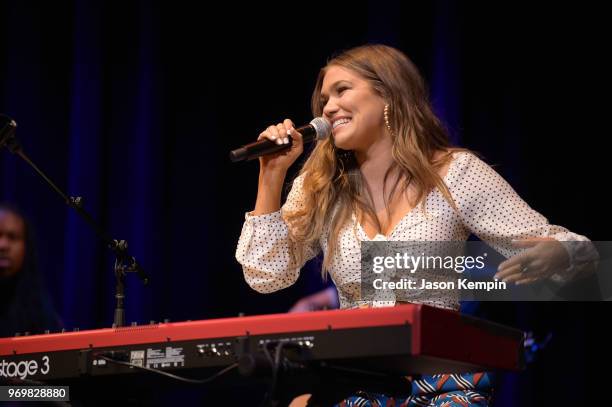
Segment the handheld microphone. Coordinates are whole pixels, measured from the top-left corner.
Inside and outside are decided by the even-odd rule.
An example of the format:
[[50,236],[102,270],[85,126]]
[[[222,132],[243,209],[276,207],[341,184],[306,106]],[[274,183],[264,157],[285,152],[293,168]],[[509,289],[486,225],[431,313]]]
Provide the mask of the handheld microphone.
[[[279,145],[272,141],[267,139],[263,139],[246,145],[230,152],[230,158],[232,162],[245,161],[251,160],[262,156],[274,153],[291,148],[292,144],[290,135],[288,144]],[[327,138],[331,134],[332,128],[331,124],[325,119],[321,117],[317,117],[310,122],[310,124],[294,129],[301,134],[305,144],[316,140],[321,140]]]

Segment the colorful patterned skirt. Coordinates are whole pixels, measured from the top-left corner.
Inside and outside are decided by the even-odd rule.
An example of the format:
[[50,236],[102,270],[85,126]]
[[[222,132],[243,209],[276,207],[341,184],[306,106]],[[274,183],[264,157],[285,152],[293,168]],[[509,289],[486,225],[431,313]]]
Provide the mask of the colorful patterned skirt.
[[449,407],[488,406],[492,395],[491,379],[488,373],[473,373],[468,374],[439,374],[431,376],[421,375],[407,379],[412,387],[411,395],[405,399],[386,395],[361,392],[340,402],[336,407],[403,407],[424,406]]

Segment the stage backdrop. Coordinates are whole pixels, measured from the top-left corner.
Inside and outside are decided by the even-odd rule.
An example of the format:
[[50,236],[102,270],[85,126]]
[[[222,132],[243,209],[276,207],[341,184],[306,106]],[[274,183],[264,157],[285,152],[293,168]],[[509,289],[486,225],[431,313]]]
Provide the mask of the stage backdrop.
[[[151,277],[151,285],[144,288],[134,274],[127,278],[127,321],[182,320],[286,311],[298,297],[322,288],[317,264],[308,266],[295,287],[267,296],[253,292],[245,283],[233,254],[245,214],[254,206],[258,169],[257,162],[231,164],[227,151],[255,139],[266,126],[288,117],[300,124],[310,121],[309,100],[318,70],[334,52],[371,41],[399,47],[415,61],[430,84],[432,100],[456,143],[481,152],[533,207],[555,222],[594,239],[606,240],[609,235],[604,214],[607,167],[601,142],[605,135],[603,105],[595,100],[604,78],[601,67],[604,34],[598,10],[536,9],[510,2],[493,6],[485,3],[372,1],[360,3],[311,2],[293,7],[216,5],[167,2],[98,2],[76,0],[65,2],[0,1],[0,112],[11,115],[19,123],[18,135],[27,154],[71,196],[82,196],[86,207],[113,237],[128,240],[130,250]],[[41,271],[67,329],[106,327],[112,323],[114,277],[111,254],[97,242],[91,230],[25,164],[5,150],[0,152],[0,198],[22,207],[36,228]],[[599,334],[588,315],[605,312],[603,304],[501,305],[483,311],[495,318],[541,332],[555,332],[557,340],[535,370],[542,386],[587,389],[587,379],[552,373],[548,362],[562,355],[572,369],[581,367],[578,360],[596,358],[595,347],[583,348]],[[523,386],[524,394],[508,388],[517,398],[534,390]]]

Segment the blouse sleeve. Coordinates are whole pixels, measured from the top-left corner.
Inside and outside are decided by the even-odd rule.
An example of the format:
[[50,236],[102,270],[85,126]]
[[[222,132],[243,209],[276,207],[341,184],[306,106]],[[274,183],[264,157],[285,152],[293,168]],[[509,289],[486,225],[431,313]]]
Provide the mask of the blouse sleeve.
[[469,230],[506,257],[514,256],[522,250],[513,246],[512,240],[533,237],[551,237],[561,242],[568,252],[570,260],[570,267],[551,276],[554,281],[563,282],[571,280],[588,262],[597,258],[595,248],[587,237],[574,233],[561,226],[553,225],[542,215],[530,207],[496,171],[473,154],[466,152],[464,159],[460,160],[453,183],[452,192],[464,224]]
[[[283,217],[284,213],[300,208],[303,203],[303,175],[299,175],[294,181],[285,203],[281,209],[275,212],[256,216],[246,213],[245,220],[236,250],[236,259],[242,266],[246,282],[255,290],[262,293],[270,293],[291,286],[298,279],[300,270],[303,265],[318,254],[320,246],[312,247],[290,245],[289,238],[289,228]],[[299,264],[295,262],[296,257],[302,259]],[[291,250],[300,250],[302,253],[292,253]]]

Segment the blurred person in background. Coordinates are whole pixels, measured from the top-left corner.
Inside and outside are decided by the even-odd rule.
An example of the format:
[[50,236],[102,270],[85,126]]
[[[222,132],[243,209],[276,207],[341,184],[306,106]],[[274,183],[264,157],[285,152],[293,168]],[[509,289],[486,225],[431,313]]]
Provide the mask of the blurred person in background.
[[42,333],[46,330],[55,331],[61,329],[61,321],[53,306],[49,295],[44,287],[43,280],[38,270],[32,232],[27,220],[18,209],[11,205],[0,203],[0,337],[6,337],[13,336],[17,333]]

